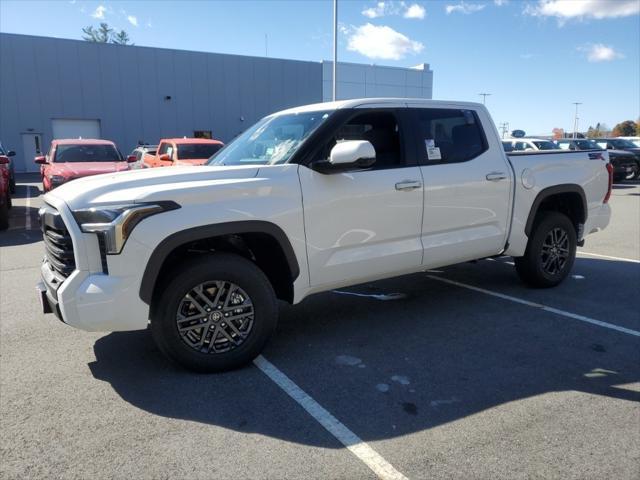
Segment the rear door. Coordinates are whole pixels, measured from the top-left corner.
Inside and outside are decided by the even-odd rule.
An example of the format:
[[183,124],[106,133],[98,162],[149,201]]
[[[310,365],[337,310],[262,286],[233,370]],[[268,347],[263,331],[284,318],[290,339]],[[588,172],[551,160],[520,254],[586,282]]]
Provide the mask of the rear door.
[[423,203],[423,189],[420,169],[415,162],[415,157],[407,147],[406,126],[406,109],[360,110],[356,109],[328,133],[311,160],[327,159],[331,148],[340,140],[369,140],[376,151],[376,163],[369,169],[327,174],[321,173],[300,165],[299,174],[302,190],[310,279],[311,286],[330,286],[352,284],[420,268],[423,250],[420,239]]
[[421,171],[425,186],[422,240],[424,247],[424,263],[426,267],[470,260],[500,253],[505,245],[509,227],[512,172],[497,136],[482,129],[492,121],[485,112],[456,108],[411,108]]

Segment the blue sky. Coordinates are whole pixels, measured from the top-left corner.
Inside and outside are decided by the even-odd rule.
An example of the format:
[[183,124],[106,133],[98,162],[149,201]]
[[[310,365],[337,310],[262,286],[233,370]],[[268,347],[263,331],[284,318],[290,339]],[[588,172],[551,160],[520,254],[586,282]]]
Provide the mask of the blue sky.
[[[554,127],[573,129],[574,101],[582,102],[579,115],[581,128],[604,121],[609,127],[625,119],[637,119],[640,115],[640,0],[587,0],[389,1],[339,0],[339,60],[362,63],[401,66],[429,63],[434,72],[434,98],[479,101],[478,92],[488,92],[487,104],[497,124],[507,121],[512,129],[521,128],[531,134],[549,134]],[[261,56],[265,55],[265,33],[268,39],[268,56],[318,61],[332,57],[332,1],[241,1],[229,2],[181,1],[49,1],[1,0],[0,5],[0,31],[5,32],[80,39],[82,27],[104,21],[115,27],[125,29],[137,45]]]

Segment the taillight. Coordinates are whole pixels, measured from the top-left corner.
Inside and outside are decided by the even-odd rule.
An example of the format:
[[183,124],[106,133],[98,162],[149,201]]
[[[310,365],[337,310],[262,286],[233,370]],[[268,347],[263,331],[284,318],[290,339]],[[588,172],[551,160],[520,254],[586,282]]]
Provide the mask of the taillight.
[[607,192],[603,200],[604,204],[608,203],[609,200],[612,192],[613,178],[613,168],[612,164],[607,162],[606,167],[608,174],[608,187]]

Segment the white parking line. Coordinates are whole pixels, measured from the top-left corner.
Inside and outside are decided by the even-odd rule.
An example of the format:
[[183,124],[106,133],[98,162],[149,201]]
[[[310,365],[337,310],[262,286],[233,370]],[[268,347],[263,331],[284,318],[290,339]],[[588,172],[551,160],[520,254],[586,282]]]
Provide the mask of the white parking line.
[[31,201],[30,192],[30,185],[26,185],[27,192],[26,194],[26,198],[25,229],[27,230],[31,230],[31,218],[30,199]]
[[578,250],[577,255],[581,255],[602,258],[623,261],[634,263],[640,263],[640,260],[632,259],[628,258],[611,256],[593,253],[587,252],[579,251]]
[[638,331],[588,317],[576,314],[562,310],[515,297],[496,292],[440,277],[432,275],[427,275],[428,278],[482,293],[499,298],[531,307],[538,308],[542,310],[569,318],[631,335],[640,337],[640,331]]
[[318,422],[376,474],[381,480],[408,480],[405,476],[397,470],[366,443],[299,387],[281,371],[260,354],[253,362],[256,366],[312,416]]

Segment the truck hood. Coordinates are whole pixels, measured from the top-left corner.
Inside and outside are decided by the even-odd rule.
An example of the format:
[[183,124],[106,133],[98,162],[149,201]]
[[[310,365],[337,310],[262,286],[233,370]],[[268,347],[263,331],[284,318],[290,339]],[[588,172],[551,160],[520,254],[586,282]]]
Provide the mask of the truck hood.
[[189,197],[196,198],[205,191],[216,185],[224,186],[232,188],[255,180],[260,167],[254,166],[205,166],[141,169],[86,177],[63,185],[48,193],[44,198],[46,203],[48,196],[60,198],[73,210],[98,206],[137,203],[167,200],[180,201],[189,201]]
[[63,176],[66,178],[74,178],[92,175],[128,170],[129,167],[127,162],[120,161],[118,162],[70,162],[52,163],[48,165],[46,170],[48,175],[58,175]]

